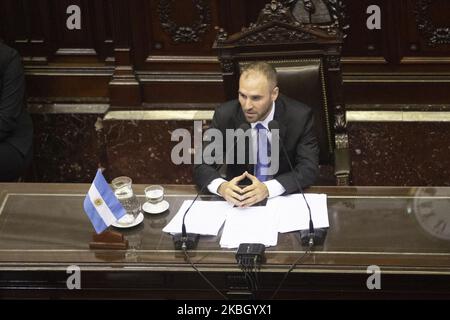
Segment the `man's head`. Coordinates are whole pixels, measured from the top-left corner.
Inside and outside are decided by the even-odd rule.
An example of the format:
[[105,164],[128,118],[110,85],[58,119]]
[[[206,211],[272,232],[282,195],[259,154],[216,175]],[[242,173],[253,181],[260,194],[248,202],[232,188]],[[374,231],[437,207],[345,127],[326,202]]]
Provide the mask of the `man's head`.
[[246,119],[250,124],[265,119],[270,112],[273,102],[277,99],[279,91],[277,84],[277,76],[276,71],[270,64],[263,62],[255,62],[246,66],[241,73],[239,84],[239,101]]

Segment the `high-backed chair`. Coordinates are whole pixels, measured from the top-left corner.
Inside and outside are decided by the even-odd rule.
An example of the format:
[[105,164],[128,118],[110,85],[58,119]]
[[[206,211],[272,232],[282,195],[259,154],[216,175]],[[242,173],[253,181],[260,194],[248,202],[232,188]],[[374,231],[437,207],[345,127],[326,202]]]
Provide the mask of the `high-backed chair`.
[[[334,167],[335,185],[348,185],[350,177],[350,161],[348,143],[348,136],[346,131],[345,108],[342,92],[342,79],[340,63],[340,55],[342,43],[342,34],[338,24],[318,25],[302,23],[293,16],[291,10],[277,1],[272,1],[261,10],[257,22],[230,36],[221,28],[213,47],[217,50],[222,69],[226,98],[231,99],[237,98],[240,71],[243,66],[253,61],[262,60],[271,64],[277,69],[280,92],[312,107],[315,115],[315,128],[320,148],[320,167]],[[330,184],[325,182],[319,180],[317,184]]]

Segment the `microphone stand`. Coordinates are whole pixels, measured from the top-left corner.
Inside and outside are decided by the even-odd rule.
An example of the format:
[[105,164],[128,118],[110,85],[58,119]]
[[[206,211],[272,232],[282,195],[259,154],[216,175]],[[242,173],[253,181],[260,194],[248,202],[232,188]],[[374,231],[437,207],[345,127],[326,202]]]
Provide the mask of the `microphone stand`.
[[174,244],[176,250],[183,250],[183,251],[195,249],[197,245],[199,238],[199,234],[189,233],[186,232],[185,218],[187,214],[197,199],[204,188],[204,186],[203,186],[198,193],[185,212],[183,216],[182,223],[182,230],[181,234],[176,234],[173,236]]
[[[186,216],[189,211],[202,192],[208,184],[204,184],[200,189],[192,202],[185,212],[183,216],[182,225],[182,230],[181,234],[177,234],[173,236],[175,247],[178,250],[182,250],[184,254],[186,260],[201,277],[207,282],[209,286],[223,298],[228,301],[228,298],[221,292],[217,288],[212,282],[207,279],[205,275],[201,272],[191,260],[188,254],[187,250],[194,249],[198,242],[199,234],[187,233],[185,221]],[[244,123],[238,128],[243,130],[244,132],[250,128],[249,123]],[[226,163],[226,157],[231,150],[227,150],[223,164],[218,167],[219,172]],[[233,145],[233,150],[236,145],[238,137]]]
[[[185,221],[187,214],[190,210],[193,205],[197,200],[199,196],[204,190],[208,184],[204,184],[200,189],[194,199],[186,210],[183,216],[182,223],[182,229],[181,234],[176,234],[173,236],[174,244],[176,250],[183,250],[183,251],[195,249],[197,245],[199,238],[199,234],[187,233]],[[237,138],[233,145],[233,147],[231,150],[227,150],[225,155],[224,162],[217,169],[219,172],[226,163],[226,160],[229,153],[235,148],[238,138]],[[244,130],[244,132],[250,128],[250,125],[247,123],[242,123],[238,129]]]
[[[300,183],[299,182],[287,152],[283,142],[280,136],[278,136],[278,140],[282,146],[283,152],[288,162],[291,172],[295,175],[294,179],[298,188],[302,195],[308,209],[309,215],[309,230],[300,230],[300,238],[303,245],[308,245],[308,247],[304,254],[298,257],[291,266],[282,279],[274,292],[271,297],[272,300],[276,296],[286,279],[289,274],[295,267],[299,263],[307,256],[316,242],[318,243],[323,241],[326,232],[322,229],[315,230],[313,224],[311,210],[307,201]],[[280,130],[279,124],[276,120],[272,120],[269,124],[269,129],[271,130],[276,129]],[[317,233],[314,231],[320,231]],[[306,233],[303,231],[308,231]]]
[[[314,244],[315,232],[313,224],[312,216],[310,207],[307,201],[300,183],[299,182],[287,152],[283,142],[280,136],[278,136],[278,140],[282,147],[283,152],[286,158],[291,171],[295,175],[294,180],[298,188],[302,195],[307,207],[309,215],[309,233],[305,234],[300,231],[300,233],[302,244],[308,244],[309,248],[312,248]],[[274,129],[280,130],[279,124],[276,120],[272,120],[269,124],[270,131]]]

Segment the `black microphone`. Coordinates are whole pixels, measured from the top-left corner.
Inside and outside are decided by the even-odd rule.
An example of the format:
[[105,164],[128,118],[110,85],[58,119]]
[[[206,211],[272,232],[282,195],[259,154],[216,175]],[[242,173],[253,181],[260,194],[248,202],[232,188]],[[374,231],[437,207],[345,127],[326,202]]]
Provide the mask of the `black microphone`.
[[269,131],[276,129],[280,131],[280,136],[277,137],[281,145],[284,154],[288,162],[291,171],[294,175],[296,184],[302,195],[307,207],[309,214],[309,230],[300,230],[300,236],[302,244],[304,245],[308,244],[311,248],[315,243],[319,244],[323,243],[326,233],[326,229],[314,229],[311,211],[310,207],[307,201],[300,183],[299,183],[297,175],[293,167],[281,137],[281,131],[280,126],[277,120],[273,120],[269,122]]
[[[198,242],[199,234],[187,233],[185,222],[185,219],[187,214],[200,195],[204,190],[210,182],[203,185],[197,193],[195,198],[186,210],[183,216],[182,223],[182,230],[181,234],[176,234],[173,236],[175,248],[177,250],[191,250],[195,248]],[[220,172],[225,164],[226,166],[226,161],[227,157],[231,151],[235,148],[236,144],[239,139],[237,138],[234,142],[233,146],[230,150],[226,150],[226,152],[223,163],[219,166],[216,170]],[[247,123],[242,123],[238,129],[242,129],[245,133],[251,126]]]

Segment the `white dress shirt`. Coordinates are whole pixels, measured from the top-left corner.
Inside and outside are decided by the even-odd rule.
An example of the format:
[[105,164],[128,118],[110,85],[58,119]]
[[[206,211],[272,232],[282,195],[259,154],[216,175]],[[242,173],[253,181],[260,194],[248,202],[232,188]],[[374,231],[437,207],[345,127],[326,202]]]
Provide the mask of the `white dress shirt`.
[[[275,111],[275,102],[273,102],[271,110],[267,117],[263,120],[255,122],[256,123],[251,123],[252,133],[251,131],[252,137],[252,147],[253,155],[257,155],[257,129],[254,128],[258,123],[262,124],[266,128],[268,128],[269,122],[273,120]],[[269,198],[275,197],[285,193],[285,189],[276,179],[272,179],[267,181],[263,182],[266,186],[269,192]],[[207,186],[208,190],[212,193],[218,195],[218,189],[221,184],[227,180],[220,178],[216,178]],[[270,143],[272,142],[272,136],[269,131],[267,135]]]

